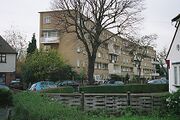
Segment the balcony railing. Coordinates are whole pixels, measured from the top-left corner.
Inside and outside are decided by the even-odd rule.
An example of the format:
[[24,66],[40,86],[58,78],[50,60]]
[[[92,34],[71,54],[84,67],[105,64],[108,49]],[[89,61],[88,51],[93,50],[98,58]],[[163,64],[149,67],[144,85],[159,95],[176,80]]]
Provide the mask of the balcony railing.
[[40,43],[59,43],[59,37],[52,37],[44,38],[46,37],[41,37],[40,39]]
[[159,76],[159,73],[152,73],[151,76]]
[[108,65],[108,69],[110,74],[120,74],[121,72],[120,66],[114,66],[114,64],[113,63],[109,63]]
[[113,45],[114,44],[108,44],[108,48],[109,54],[121,55],[120,54],[120,50],[116,50]]
[[159,62],[157,61],[152,60],[151,63],[154,64],[159,64]]

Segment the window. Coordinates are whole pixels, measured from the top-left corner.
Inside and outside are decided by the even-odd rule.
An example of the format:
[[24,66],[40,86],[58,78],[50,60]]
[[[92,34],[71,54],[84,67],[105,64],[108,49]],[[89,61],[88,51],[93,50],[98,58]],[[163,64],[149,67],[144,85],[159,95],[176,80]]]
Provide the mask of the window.
[[112,63],[116,63],[117,61],[117,55],[113,54],[108,55],[110,56],[110,62]]
[[95,63],[94,68],[97,69],[97,63]]
[[0,73],[0,83],[5,83],[5,79],[6,77],[5,73]]
[[175,65],[174,70],[174,83],[176,86],[177,82],[177,76],[178,78],[177,73],[177,67]]
[[180,84],[180,65],[179,67],[179,83],[176,84]]
[[99,52],[98,51],[97,55],[100,59],[101,56],[101,53]]
[[58,36],[58,32],[54,31],[52,31],[51,33],[50,31],[50,36],[53,37],[57,37]]
[[177,45],[177,49],[179,52],[180,48],[180,45],[178,43]]
[[43,33],[43,37],[46,38],[53,37],[57,37],[58,36],[58,32],[56,31],[46,31],[44,32]]
[[49,35],[48,32],[43,32],[43,36],[44,38],[48,38]]
[[51,23],[51,17],[49,16],[45,16],[43,20],[43,23],[46,24]]
[[6,54],[0,54],[0,63],[6,63]]
[[45,51],[49,51],[51,48],[51,46],[49,45],[44,45],[44,49]]
[[86,62],[84,60],[83,62],[83,67],[87,66],[86,65]]
[[79,54],[81,50],[80,47],[77,47],[77,51]]
[[144,63],[145,68],[147,65],[147,63]]
[[77,60],[77,67],[80,67],[80,60]]

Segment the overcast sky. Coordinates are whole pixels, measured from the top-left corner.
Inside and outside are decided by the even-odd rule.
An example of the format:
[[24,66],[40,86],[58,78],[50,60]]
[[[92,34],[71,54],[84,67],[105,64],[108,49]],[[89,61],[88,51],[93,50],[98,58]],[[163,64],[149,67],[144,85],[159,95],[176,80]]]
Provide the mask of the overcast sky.
[[[11,29],[11,25],[12,26],[19,31],[26,35],[28,40],[30,41],[33,33],[37,33],[36,34],[38,40],[39,32],[39,14],[38,12],[42,11],[49,10],[51,0],[0,0],[1,4],[0,11],[0,35],[3,35],[5,30]],[[175,29],[174,24],[171,23],[171,19],[173,18],[180,13],[180,0],[146,0],[145,2],[145,6],[146,10],[142,13],[145,19],[142,25],[142,34],[152,34],[154,33],[158,35],[158,38],[156,42],[157,46],[156,50],[160,50],[164,47],[168,48],[170,44],[174,34]]]

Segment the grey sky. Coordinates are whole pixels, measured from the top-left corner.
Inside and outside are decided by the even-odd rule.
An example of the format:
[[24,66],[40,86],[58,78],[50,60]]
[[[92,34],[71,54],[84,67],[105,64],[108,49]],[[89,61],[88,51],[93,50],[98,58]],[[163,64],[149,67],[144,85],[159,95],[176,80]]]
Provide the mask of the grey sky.
[[[4,32],[4,31],[10,29],[11,26],[25,34],[27,36],[27,40],[31,40],[32,34],[36,33],[37,37],[36,37],[38,40],[39,28],[39,11],[49,10],[51,0],[0,0],[1,1],[0,14],[0,18],[1,22],[0,27],[0,32],[1,36]],[[171,19],[180,13],[180,0],[146,0],[145,3],[146,10],[143,13],[144,17],[145,17],[144,21],[142,25],[142,34],[150,34],[154,33],[158,35],[159,36],[157,42],[156,40],[157,48],[155,49],[159,50],[163,48],[163,47],[167,47],[168,48],[171,41],[173,37],[175,29],[174,25],[171,23]]]

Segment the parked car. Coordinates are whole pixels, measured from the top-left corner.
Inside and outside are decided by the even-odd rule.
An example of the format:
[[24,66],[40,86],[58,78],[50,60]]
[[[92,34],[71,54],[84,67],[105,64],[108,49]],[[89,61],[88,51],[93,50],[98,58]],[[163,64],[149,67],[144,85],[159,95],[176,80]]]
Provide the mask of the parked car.
[[57,82],[56,83],[57,86],[71,86],[75,87],[79,86],[79,83],[75,82],[77,81],[71,80],[66,80],[62,82],[61,81]]
[[164,79],[156,79],[152,80],[150,80],[149,79],[148,84],[168,84],[170,82],[168,80]]
[[105,81],[106,80],[95,80],[95,83],[93,84],[98,85],[103,84]]
[[19,80],[12,80],[10,84],[9,83],[9,87],[14,89],[18,89],[22,90],[23,89],[23,85],[21,81]]
[[4,84],[0,84],[0,89],[3,89],[10,90],[9,87]]
[[120,81],[113,80],[109,80],[105,83],[101,85],[113,86],[124,85],[124,82]]
[[29,90],[32,91],[40,91],[46,89],[52,88],[56,88],[57,86],[54,82],[50,81],[41,81],[33,84],[32,85]]

